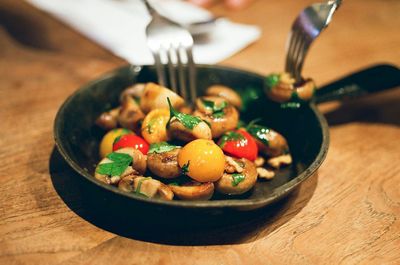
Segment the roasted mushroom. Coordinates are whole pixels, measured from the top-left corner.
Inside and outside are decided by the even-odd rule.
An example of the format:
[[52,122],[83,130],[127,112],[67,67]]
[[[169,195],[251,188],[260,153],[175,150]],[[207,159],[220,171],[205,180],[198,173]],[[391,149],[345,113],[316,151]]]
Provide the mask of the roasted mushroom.
[[147,142],[151,144],[165,141],[169,140],[168,138],[166,126],[170,118],[170,114],[168,109],[154,109],[148,113],[144,119],[142,123],[141,129],[141,133],[143,137]]
[[228,102],[239,109],[242,107],[242,101],[238,93],[232,89],[226,86],[220,85],[214,85],[207,88],[206,93],[207,96],[215,96],[223,98]]
[[210,128],[207,123],[206,123],[200,119],[199,120],[197,124],[192,128],[189,128],[185,126],[182,122],[175,118],[171,118],[168,128],[168,134],[171,139],[177,139],[181,140],[185,142],[189,142],[196,139],[205,139],[209,140],[212,139],[211,129]]
[[270,157],[274,157],[289,153],[289,148],[286,139],[282,135],[275,131],[267,127],[259,125],[249,125],[247,130],[253,137],[256,141],[259,151],[265,155]]
[[152,177],[146,177],[140,176],[135,178],[127,180],[131,183],[132,181],[133,183],[134,184],[130,184],[127,191],[142,195],[149,198],[160,198],[166,200],[172,200],[174,195],[174,194],[170,188],[166,185],[157,180],[150,178]]
[[179,185],[172,184],[168,185],[173,192],[179,199],[184,200],[209,200],[212,196],[214,192],[214,185],[212,182],[208,182],[202,183],[194,181],[190,181]]
[[[144,159],[144,169],[143,166],[143,158],[138,153],[142,153],[136,149],[130,148],[124,148],[116,151],[108,155],[100,161],[95,170],[95,178],[105,183],[114,185],[118,183],[123,177],[131,175],[139,175],[140,173],[144,173],[145,169],[146,169],[145,164],[146,161]],[[124,156],[120,154],[126,155]]]
[[313,96],[316,86],[313,80],[309,79],[302,80],[300,83],[295,83],[295,79],[288,73],[285,72],[280,74],[272,74],[267,77],[267,88],[266,93],[269,98],[277,102],[286,102],[298,98],[302,100],[309,100]]
[[159,108],[168,108],[167,98],[169,98],[172,106],[176,109],[181,108],[184,104],[184,100],[177,94],[171,90],[162,86],[158,85],[154,83],[147,83],[144,89],[140,102],[140,106],[143,112],[147,113],[154,109]]
[[137,83],[127,88],[121,93],[120,97],[120,101],[123,102],[124,98],[128,96],[129,97],[131,97],[135,99],[139,99],[141,98],[146,84],[142,83]]
[[180,150],[179,146],[170,145],[164,142],[157,144],[152,144],[149,151],[147,155],[147,165],[150,171],[159,177],[168,179],[177,177],[181,175],[181,170],[178,164],[177,158]]
[[215,187],[217,191],[223,194],[232,195],[237,195],[242,194],[248,191],[255,185],[257,178],[257,172],[254,163],[244,158],[238,159],[232,158],[233,161],[239,165],[242,170],[239,170],[242,172],[229,173],[226,171],[232,172],[232,167],[227,160],[227,169],[221,178],[215,183]]
[[239,119],[239,114],[236,108],[232,105],[226,102],[226,100],[220,97],[213,97],[208,96],[196,99],[196,109],[193,114],[201,118],[210,124],[212,134],[212,138],[217,138],[226,132],[234,129],[237,127]]
[[146,170],[147,166],[147,159],[145,155],[140,151],[134,148],[129,147],[125,147],[125,148],[118,149],[118,150],[114,152],[120,153],[124,153],[127,154],[131,156],[133,160],[132,164],[132,168],[138,172],[140,174],[144,174]]
[[122,177],[118,184],[118,188],[123,191],[128,192],[132,192],[135,190],[134,183],[134,179],[138,177],[143,177],[137,173],[138,174],[133,173],[126,176]]
[[167,132],[170,139],[178,139],[187,142],[197,139],[204,139],[208,140],[212,139],[211,129],[207,123],[200,118],[192,115],[182,113],[177,111],[172,105],[169,98],[167,100],[170,110],[170,119],[167,125]]
[[121,125],[123,127],[134,131],[139,134],[140,133],[141,123],[145,116],[143,112],[141,110],[139,106],[133,98],[129,96],[125,97],[124,97],[122,102],[120,111],[118,117],[118,121]]
[[97,118],[95,123],[102,128],[106,130],[110,130],[116,128],[118,124],[118,118],[120,107],[119,107],[103,113]]

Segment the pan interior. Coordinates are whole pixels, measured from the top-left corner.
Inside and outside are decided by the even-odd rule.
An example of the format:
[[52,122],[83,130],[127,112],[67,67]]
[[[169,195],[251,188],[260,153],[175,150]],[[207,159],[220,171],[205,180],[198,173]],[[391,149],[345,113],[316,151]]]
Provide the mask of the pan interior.
[[[67,100],[61,108],[56,118],[55,129],[56,141],[67,161],[83,175],[88,176],[92,174],[96,164],[99,160],[98,145],[105,132],[94,125],[95,119],[104,111],[118,105],[119,93],[128,86],[138,82],[156,81],[156,76],[154,70],[148,67],[126,67],[119,69],[91,83],[80,89]],[[310,170],[310,166],[317,158],[323,145],[323,130],[316,111],[307,104],[298,109],[281,108],[279,104],[270,101],[263,95],[250,104],[245,112],[241,114],[241,119],[247,122],[257,118],[263,119],[260,123],[273,129],[284,135],[288,140],[294,162],[290,167],[279,170],[275,178],[269,181],[258,181],[253,190],[237,199],[264,199],[272,195],[276,189],[295,179],[306,170]],[[264,87],[264,78],[256,74],[235,69],[216,66],[199,66],[197,71],[199,96],[209,86],[213,84],[222,84],[230,87],[242,93],[248,93],[252,90],[262,91]],[[214,200],[226,200],[226,197],[215,197]]]

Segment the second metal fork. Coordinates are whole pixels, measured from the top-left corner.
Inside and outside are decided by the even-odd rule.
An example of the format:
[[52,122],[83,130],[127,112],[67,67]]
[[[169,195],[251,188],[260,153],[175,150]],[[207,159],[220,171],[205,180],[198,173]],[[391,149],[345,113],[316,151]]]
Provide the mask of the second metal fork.
[[319,3],[313,4],[305,8],[298,16],[294,22],[289,36],[285,69],[285,71],[291,73],[297,81],[301,81],[301,72],[305,57],[311,44],[329,24],[332,18],[333,14],[341,4],[341,0],[331,0],[324,3]]
[[143,0],[152,18],[146,29],[147,43],[154,57],[159,84],[170,88],[175,92],[182,96],[186,102],[193,104],[196,98],[196,89],[195,66],[192,53],[193,43],[193,39],[188,30],[161,15],[151,6],[147,0]]

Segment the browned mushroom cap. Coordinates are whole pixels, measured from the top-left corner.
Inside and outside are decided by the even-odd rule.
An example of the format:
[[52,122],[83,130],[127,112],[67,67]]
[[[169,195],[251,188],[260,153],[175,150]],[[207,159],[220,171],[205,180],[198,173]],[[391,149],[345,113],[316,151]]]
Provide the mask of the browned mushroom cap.
[[124,153],[127,154],[131,156],[133,160],[132,164],[132,168],[138,172],[140,174],[144,174],[146,170],[147,166],[147,157],[140,151],[134,148],[129,147],[125,147],[125,148],[118,149],[118,150],[114,152],[120,153]]
[[185,142],[189,142],[196,139],[204,139],[211,140],[212,138],[211,130],[209,126],[206,122],[202,121],[197,124],[193,129],[186,128],[179,120],[174,117],[170,121],[167,132],[169,136],[169,138],[173,139],[177,139],[181,140]]
[[237,163],[243,165],[243,171],[240,173],[224,173],[222,177],[215,183],[215,187],[218,192],[229,195],[237,195],[242,194],[246,192],[252,188],[255,184],[257,179],[257,172],[254,163],[244,158],[240,159],[234,159]]
[[273,100],[277,102],[285,102],[290,100],[294,91],[294,87],[295,79],[291,77],[292,76],[288,73],[283,73],[279,74],[279,83],[274,86],[266,91],[268,97]]
[[121,153],[127,154],[132,157],[132,164],[126,168],[124,172],[119,176],[112,176],[98,173],[98,169],[101,164],[112,163],[113,161],[106,157],[101,160],[97,166],[95,172],[95,178],[105,183],[114,185],[118,184],[121,178],[125,177],[129,175],[139,175],[143,174],[146,170],[146,156],[142,154],[139,150],[129,147],[125,148],[122,148],[114,152]]
[[106,158],[105,158],[101,160],[96,168],[95,173],[95,178],[100,181],[107,184],[112,185],[117,185],[123,177],[133,175],[135,175],[139,173],[130,166],[127,167],[125,171],[120,175],[122,176],[112,176],[98,173],[97,170],[99,166],[99,165],[113,162],[110,159]]
[[126,192],[134,192],[135,190],[134,183],[134,179],[138,177],[141,177],[141,175],[133,174],[128,174],[130,175],[125,176],[119,181],[118,186],[119,189]]
[[141,123],[145,116],[136,102],[132,97],[126,96],[128,97],[124,97],[122,102],[121,107],[118,118],[118,122],[120,123],[122,127],[135,131],[136,133],[140,133]]
[[184,200],[209,200],[212,196],[214,192],[214,185],[212,182],[200,183],[201,182],[190,181],[179,186],[170,184],[169,186],[173,192],[179,199]]
[[184,104],[184,100],[177,94],[171,90],[162,86],[158,85],[154,83],[147,83],[144,89],[143,94],[140,101],[140,106],[143,112],[147,113],[154,109],[159,108],[169,108],[167,98],[169,98],[172,105],[175,109],[180,109]]
[[133,191],[134,193],[143,195],[149,198],[160,198],[166,200],[172,200],[174,195],[174,194],[170,188],[166,185],[157,180],[153,179],[149,177],[144,177],[140,176],[133,179],[133,185],[134,189]]
[[[193,115],[198,116],[210,124],[211,128],[212,138],[218,138],[226,132],[234,129],[237,127],[239,119],[239,114],[236,108],[232,105],[226,103],[225,99],[218,97],[204,97],[196,99],[196,109]],[[211,103],[218,108],[215,108],[218,110],[216,111],[209,107]],[[219,110],[218,106],[225,106],[223,109]],[[208,102],[207,106],[204,102]]]
[[313,95],[316,88],[314,81],[310,79],[306,79],[299,84],[295,84],[295,79],[288,73],[283,73],[279,74],[279,82],[274,86],[266,91],[268,97],[273,100],[279,102],[285,102],[291,100],[294,95],[303,100],[307,100],[311,99]]
[[147,158],[147,165],[150,171],[159,177],[168,179],[177,177],[181,174],[181,170],[179,167],[177,159],[178,153],[179,155],[180,148],[176,148],[168,152],[158,153],[154,152],[152,153],[148,153]]
[[121,93],[120,97],[120,101],[123,102],[123,99],[128,96],[136,99],[140,99],[143,93],[145,86],[145,84],[143,83],[137,83],[127,88]]
[[286,140],[282,135],[275,131],[267,127],[259,125],[252,125],[247,127],[247,131],[252,135],[255,140],[258,147],[260,153],[270,157],[273,157],[288,153],[289,149],[288,144]]
[[286,140],[282,135],[275,131],[270,129],[269,132],[264,134],[266,140],[268,144],[266,144],[257,139],[255,139],[260,152],[270,157],[274,157],[282,155],[289,152],[289,148]]
[[223,98],[231,104],[236,107],[240,109],[242,106],[242,101],[238,93],[232,89],[226,86],[220,85],[214,85],[209,87],[206,91],[206,95],[211,96],[217,96]]
[[95,123],[102,128],[106,130],[110,130],[115,128],[117,127],[118,117],[119,112],[120,108],[119,107],[103,113],[97,118]]
[[303,83],[298,86],[296,86],[296,91],[299,98],[303,100],[307,100],[311,99],[314,94],[314,92],[316,88],[316,86],[313,80],[309,79],[307,80],[305,80],[304,83]]

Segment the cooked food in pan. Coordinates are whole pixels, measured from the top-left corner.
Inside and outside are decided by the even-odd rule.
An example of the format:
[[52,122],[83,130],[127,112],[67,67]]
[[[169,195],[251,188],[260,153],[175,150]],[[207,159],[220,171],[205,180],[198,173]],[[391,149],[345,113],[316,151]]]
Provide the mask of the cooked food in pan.
[[[97,125],[107,131],[99,146],[100,161],[95,170],[94,177],[99,181],[115,186],[124,191],[151,198],[190,200],[210,200],[215,193],[230,197],[246,193],[251,190],[259,179],[272,179],[279,168],[291,164],[292,160],[286,139],[273,129],[257,124],[255,120],[247,125],[240,121],[240,112],[243,105],[242,99],[236,91],[226,86],[214,85],[207,89],[205,95],[198,98],[193,106],[188,106],[181,97],[168,88],[152,83],[145,84],[137,84],[124,90],[120,97],[120,106],[101,114],[96,121]],[[308,86],[314,85],[306,82],[302,88],[294,88],[292,81],[282,74],[268,91],[268,95],[279,101],[291,97],[294,90],[303,98],[313,91]],[[285,89],[290,89],[290,94],[286,93]]]

